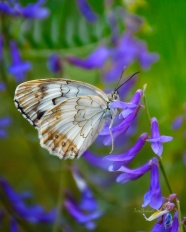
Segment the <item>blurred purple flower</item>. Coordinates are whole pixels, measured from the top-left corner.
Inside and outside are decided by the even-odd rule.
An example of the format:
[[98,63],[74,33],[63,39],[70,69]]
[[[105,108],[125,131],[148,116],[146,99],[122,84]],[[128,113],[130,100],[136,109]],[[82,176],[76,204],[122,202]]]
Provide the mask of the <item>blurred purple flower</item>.
[[13,232],[19,232],[18,226],[16,220],[17,219],[15,219],[12,217],[11,216],[10,223],[10,231]]
[[14,16],[18,16],[23,17],[30,19],[41,19],[45,18],[49,15],[49,11],[47,8],[41,7],[45,2],[45,0],[39,0],[39,1],[33,4],[28,4],[28,5],[24,7],[22,6],[18,3],[17,2],[9,4],[8,2],[1,2],[0,5],[0,12]]
[[157,158],[153,158],[152,160],[151,167],[151,174],[150,189],[148,191],[144,196],[144,205],[143,203],[142,207],[147,207],[145,206],[150,205],[151,208],[156,209],[158,210],[161,206],[163,202],[163,198],[161,193],[161,189],[159,181],[159,173],[158,162]]
[[90,54],[87,58],[83,60],[84,59],[78,59],[80,58],[70,56],[66,57],[66,61],[70,62],[69,63],[82,68],[87,69],[102,68],[107,59],[109,55],[109,50],[104,46],[100,46]]
[[4,82],[0,81],[0,92],[4,91],[6,88],[6,86]]
[[89,21],[91,22],[95,22],[97,20],[97,16],[96,15],[91,8],[87,2],[87,0],[76,0],[78,7],[83,16]]
[[172,124],[172,129],[175,130],[179,129],[182,125],[184,120],[184,119],[183,115],[178,115],[180,116],[177,116],[174,120]]
[[112,165],[110,165],[110,169],[114,170],[118,170],[122,165],[126,165],[132,161],[140,150],[142,149],[148,136],[148,134],[147,133],[143,133],[138,139],[137,141],[128,151],[121,154],[115,154],[109,155],[103,158],[111,162],[112,160]]
[[83,156],[87,162],[96,167],[98,167],[104,170],[108,170],[108,167],[113,163],[109,161],[104,159],[103,157],[97,156],[88,151],[87,151],[85,152],[84,152]]
[[112,81],[116,80],[121,73],[123,69],[124,66],[128,66],[136,60],[138,60],[143,69],[148,69],[152,63],[156,62],[158,59],[158,55],[155,53],[149,53],[147,50],[146,44],[145,43],[141,41],[136,39],[133,35],[133,34],[128,31],[121,36],[121,37],[116,48],[112,49],[111,54],[110,56],[113,63],[112,67],[105,75],[105,80],[108,81]]
[[0,62],[1,62],[3,54],[3,37],[0,33]]
[[31,63],[29,62],[23,62],[21,59],[16,43],[13,41],[11,41],[10,45],[12,60],[12,64],[9,66],[8,71],[8,72],[14,76],[15,76],[17,82],[23,81],[25,78],[25,74],[31,67]]
[[151,142],[151,145],[152,149],[156,155],[161,156],[163,151],[163,147],[162,143],[172,141],[173,137],[169,136],[160,136],[159,130],[158,123],[157,119],[155,117],[151,119],[151,138],[146,140],[146,141]]
[[0,119],[0,139],[5,138],[7,136],[7,132],[6,132],[5,128],[10,125],[11,121],[10,117],[4,117]]
[[[123,118],[122,122],[115,126],[111,128],[112,134],[115,141],[120,135],[126,133],[131,124],[135,119],[137,115],[137,113],[139,109],[139,106],[137,109],[130,114],[124,119]],[[105,146],[108,146],[112,144],[112,140],[109,127],[107,124],[100,133],[99,135],[102,136],[103,142]]]
[[132,97],[131,101],[126,103],[119,100],[115,101],[110,104],[110,108],[121,108],[122,110],[122,111],[119,116],[119,118],[125,118],[129,115],[134,111],[136,111],[136,110],[140,103],[141,97],[143,96],[143,92],[140,88],[139,91],[138,89],[133,97]]
[[138,179],[151,169],[151,166],[152,160],[149,161],[139,168],[135,169],[130,169],[124,166],[121,166],[119,169],[115,170],[114,171],[112,166],[109,167],[109,171],[114,172],[112,171],[122,172],[122,174],[121,174],[117,177],[116,182],[121,183],[126,183],[130,181],[132,181]]
[[23,200],[24,196],[23,198],[22,196],[17,194],[11,187],[5,179],[1,178],[0,179],[0,186],[1,190],[6,197],[10,204],[12,208],[18,216],[27,221],[34,224],[37,223],[50,223],[54,222],[56,215],[56,210],[52,210],[52,211],[48,213],[44,212],[43,208],[41,206],[37,205],[31,206],[27,206]]
[[47,65],[49,69],[52,73],[60,73],[62,70],[62,61],[60,57],[56,54],[51,55],[48,59],[48,61]]
[[81,193],[81,199],[80,203],[77,203],[73,196],[68,192],[66,194],[66,198],[64,202],[64,205],[66,209],[69,213],[78,223],[82,224],[89,230],[93,230],[96,226],[94,221],[102,215],[102,212],[98,211],[97,207],[98,209],[97,203],[91,191],[84,180],[80,175],[77,170],[73,170],[73,176],[77,185],[77,186]]

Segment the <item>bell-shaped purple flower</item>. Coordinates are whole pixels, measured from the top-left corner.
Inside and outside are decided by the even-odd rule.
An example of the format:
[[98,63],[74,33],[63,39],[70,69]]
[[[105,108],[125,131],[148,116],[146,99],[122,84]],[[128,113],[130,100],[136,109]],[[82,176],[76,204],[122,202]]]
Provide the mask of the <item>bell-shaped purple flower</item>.
[[10,117],[4,117],[0,119],[0,139],[3,138],[5,138],[7,136],[7,132],[6,132],[5,128],[10,125],[11,121]]
[[141,98],[143,95],[143,91],[140,89],[136,91],[136,92],[130,101],[131,102],[123,102],[119,100],[115,101],[109,104],[110,108],[118,108],[122,109],[122,111],[119,115],[119,118],[125,118],[129,115],[134,111],[136,110],[140,103]]
[[172,141],[173,137],[169,136],[161,136],[159,131],[158,122],[156,118],[155,117],[151,119],[151,138],[146,140],[146,141],[151,142],[151,145],[152,149],[156,155],[161,156],[163,151],[163,147],[162,143]]
[[48,61],[47,65],[49,69],[52,73],[57,73],[55,74],[60,73],[61,73],[62,69],[62,59],[56,54],[51,55],[48,59]]
[[4,12],[2,13],[7,14],[14,16],[24,17],[30,19],[41,19],[45,18],[49,15],[49,11],[47,8],[41,7],[45,2],[45,0],[40,0],[34,4],[28,4],[28,5],[24,7],[20,5],[20,4],[15,1],[15,3],[13,3],[9,4],[9,3],[5,1],[0,3],[0,12]]
[[163,202],[163,198],[161,193],[161,189],[159,181],[159,175],[158,160],[155,158],[152,159],[151,168],[151,176],[150,187],[148,191],[144,196],[144,205],[143,203],[142,207],[147,207],[145,206],[149,205],[154,209],[159,209],[161,206]]
[[102,212],[97,210],[99,209],[98,208],[97,203],[91,191],[84,180],[77,171],[78,170],[74,170],[73,173],[74,178],[77,185],[81,193],[81,199],[79,203],[78,203],[72,195],[68,192],[66,194],[66,198],[64,202],[64,205],[66,209],[69,213],[79,224],[83,224],[88,230],[91,230],[95,228],[96,224],[95,225],[95,220],[101,216]]
[[109,51],[105,46],[100,46],[89,55],[86,59],[82,59],[75,57],[70,56],[66,57],[66,61],[69,62],[69,63],[82,68],[84,69],[88,69],[101,68],[105,64],[106,60],[108,57],[110,52]]
[[23,81],[25,77],[25,73],[31,68],[31,63],[29,62],[23,62],[21,59],[16,43],[13,41],[11,41],[10,45],[12,60],[12,64],[9,66],[8,71],[8,72],[14,76],[15,76],[17,82]]
[[96,14],[95,14],[89,5],[86,0],[76,0],[78,6],[80,11],[85,18],[89,21],[91,22],[95,22],[97,18]]
[[37,205],[31,206],[27,206],[25,202],[24,201],[24,196],[17,194],[11,187],[8,183],[7,181],[2,178],[0,178],[0,187],[4,197],[6,197],[7,202],[8,201],[12,208],[18,216],[27,221],[34,224],[39,223],[51,223],[55,221],[56,214],[56,210],[52,210],[52,211],[48,213],[44,212],[43,208],[41,206]]
[[126,183],[130,181],[132,181],[138,179],[151,169],[151,161],[152,163],[151,159],[150,161],[146,163],[142,166],[140,168],[134,169],[130,169],[124,166],[121,166],[119,169],[115,170],[114,171],[112,166],[109,167],[109,171],[114,172],[112,171],[122,172],[122,174],[121,174],[117,177],[116,182],[121,183]]
[[141,135],[133,146],[128,151],[121,154],[115,154],[109,155],[103,158],[109,161],[112,161],[112,165],[110,165],[110,169],[112,166],[112,170],[116,170],[120,168],[122,165],[126,165],[132,161],[140,150],[142,149],[149,134],[145,133]]

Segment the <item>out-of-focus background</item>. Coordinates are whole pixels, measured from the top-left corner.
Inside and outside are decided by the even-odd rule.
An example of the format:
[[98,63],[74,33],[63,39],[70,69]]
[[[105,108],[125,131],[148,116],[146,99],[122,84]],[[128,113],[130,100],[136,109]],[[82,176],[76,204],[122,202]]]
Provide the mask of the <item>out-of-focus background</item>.
[[[29,14],[14,16],[0,6],[0,35],[3,40],[3,44],[0,48],[0,118],[1,122],[0,127],[0,176],[4,177],[17,193],[28,191],[31,195],[27,203],[41,205],[47,213],[57,207],[60,181],[62,193],[68,189],[78,197],[78,192],[69,168],[76,165],[88,183],[104,214],[97,220],[95,231],[108,232],[113,230],[118,232],[143,231],[150,231],[155,222],[146,222],[142,214],[143,195],[149,187],[149,173],[138,180],[124,184],[115,183],[115,174],[109,173],[91,165],[83,158],[71,161],[64,161],[52,156],[44,149],[40,147],[37,132],[21,115],[14,105],[13,97],[16,86],[23,81],[45,78],[63,77],[90,83],[106,91],[115,87],[119,76],[109,82],[104,76],[105,70],[113,64],[108,63],[95,69],[81,68],[69,62],[68,56],[84,59],[97,48],[103,45],[113,49],[117,46],[119,40],[127,30],[131,30],[132,35],[147,44],[148,52],[160,57],[146,68],[137,60],[128,63],[123,77],[127,77],[136,71],[141,70],[135,83],[130,89],[125,97],[125,101],[129,100],[137,89],[142,89],[147,84],[146,94],[150,115],[158,119],[161,134],[173,136],[173,141],[164,145],[164,150],[162,158],[168,177],[174,192],[179,195],[183,216],[186,212],[186,205],[185,196],[186,190],[185,181],[186,149],[185,144],[186,134],[184,120],[186,96],[186,81],[185,77],[186,69],[186,45],[185,16],[186,2],[182,0],[175,1],[171,0],[152,0],[148,1],[142,0],[131,0],[103,1],[87,0],[93,15],[87,14],[90,9],[83,8],[84,1],[66,0],[52,0],[41,5],[49,11],[43,19],[29,18]],[[10,45],[14,43],[17,47],[22,61],[31,62],[30,69],[24,72],[24,77],[17,78],[11,73],[12,57]],[[143,110],[139,114],[133,134],[126,143],[123,149],[130,147],[141,133],[146,132],[150,133],[150,128]],[[87,229],[80,225],[62,208],[62,222],[67,226],[66,231],[87,231]],[[138,167],[154,156],[148,143],[140,152],[131,167]],[[27,227],[35,231],[52,231],[53,223],[28,223]],[[100,156],[108,154],[110,147],[99,146],[94,144],[89,150]],[[160,172],[162,192],[163,196],[167,197],[169,193],[164,180]],[[3,231],[9,231],[9,218],[5,217],[2,224]],[[23,0],[18,3],[25,7],[30,1]],[[97,186],[96,182],[100,177],[104,186]],[[57,61],[51,62],[53,53],[57,55]],[[19,226],[20,231],[27,231],[24,226]],[[14,1],[7,1],[10,6],[14,6]],[[150,215],[147,209],[144,214]],[[1,201],[1,209],[5,207]],[[62,201],[65,197],[61,193]],[[181,119],[177,118],[181,114]]]

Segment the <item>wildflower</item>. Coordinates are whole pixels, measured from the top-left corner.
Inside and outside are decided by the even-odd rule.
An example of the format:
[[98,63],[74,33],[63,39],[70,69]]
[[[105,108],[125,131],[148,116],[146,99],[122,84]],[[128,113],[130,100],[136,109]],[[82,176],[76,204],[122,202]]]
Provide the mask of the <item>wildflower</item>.
[[179,129],[182,125],[184,120],[184,116],[182,115],[180,115],[176,117],[172,124],[172,129],[175,130]]
[[66,194],[66,198],[64,202],[64,205],[66,209],[77,222],[84,225],[88,230],[91,230],[95,228],[96,224],[95,225],[95,220],[101,216],[102,212],[97,209],[98,208],[97,203],[94,197],[93,196],[91,191],[84,180],[76,170],[74,170],[73,175],[74,178],[78,188],[80,190],[81,194],[81,199],[80,203],[77,202],[72,195],[68,192]]
[[115,101],[110,104],[110,108],[121,108],[122,110],[122,111],[119,116],[119,118],[125,118],[129,115],[134,111],[136,110],[139,105],[141,97],[142,97],[143,93],[144,92],[140,89],[138,90],[137,90],[135,94],[132,98],[131,101],[126,103],[119,100]]
[[[127,132],[127,131],[132,123],[135,119],[137,115],[137,113],[139,109],[139,107],[137,107],[137,109],[130,114],[117,125],[111,128],[112,133],[114,140],[120,136],[121,135]],[[107,124],[100,133],[100,134],[98,135],[103,136],[103,144],[107,146],[112,144],[112,139],[109,127]]]
[[50,56],[48,60],[48,66],[49,70],[53,73],[60,73],[62,69],[62,63],[61,58],[56,54],[54,54]]
[[[0,178],[0,186],[2,194],[1,199],[4,199],[6,196],[6,203],[8,200],[8,203],[12,208],[15,214],[19,216],[21,218],[29,222],[34,224],[39,223],[50,223],[54,222],[56,215],[56,210],[52,210],[52,211],[48,213],[44,212],[43,208],[41,206],[37,205],[31,206],[27,206],[24,200],[25,197],[16,193],[4,178]],[[16,218],[14,218],[14,215],[10,215],[15,219],[12,222],[14,226],[15,227],[16,227],[15,222],[16,224]]]
[[49,15],[49,11],[47,8],[41,7],[45,2],[45,0],[40,0],[34,4],[28,4],[28,5],[24,7],[22,6],[18,3],[17,2],[10,4],[7,2],[1,2],[0,5],[0,12],[2,12],[9,15],[23,17],[30,19],[41,19],[45,18]]
[[161,193],[161,189],[159,181],[159,175],[158,160],[155,158],[152,159],[151,168],[151,175],[150,188],[146,194],[145,193],[144,200],[144,205],[143,203],[142,207],[147,207],[145,206],[149,205],[154,209],[159,209],[161,206],[163,202],[163,198]]
[[5,128],[10,125],[11,121],[9,117],[4,117],[0,119],[0,138],[5,138],[7,136],[7,132],[6,132]]
[[109,166],[113,163],[109,161],[104,159],[103,161],[103,158],[95,155],[88,151],[87,151],[85,152],[84,152],[83,156],[87,162],[94,166],[98,167],[104,170],[108,170]]
[[0,33],[0,62],[1,62],[3,55],[3,37]]
[[158,122],[156,118],[155,117],[151,119],[151,138],[146,140],[146,141],[151,142],[151,147],[155,154],[158,154],[156,155],[161,156],[163,151],[163,147],[162,143],[172,141],[173,138],[170,136],[160,136],[159,128],[158,127]]
[[177,232],[179,228],[178,215],[177,211],[176,213],[175,211],[174,217],[172,222],[172,218],[171,216],[168,211],[168,213],[163,216],[163,218],[159,218],[157,222],[151,231],[152,232],[157,232],[161,231],[168,232]]
[[90,69],[99,68],[103,67],[104,64],[109,55],[109,50],[104,46],[100,46],[90,54],[87,58],[83,60],[84,59],[78,59],[80,58],[70,56],[66,57],[66,61],[76,66],[86,69]]
[[112,166],[110,164],[110,168],[112,167],[112,170],[116,170],[123,165],[126,165],[134,159],[137,154],[142,148],[143,147],[148,136],[148,135],[149,134],[145,133],[141,135],[133,146],[128,151],[123,153],[124,154],[115,154],[109,155],[103,158],[105,159],[113,162]]
[[80,11],[82,14],[87,20],[91,22],[95,22],[97,20],[97,16],[96,15],[86,1],[87,0],[76,0],[78,6]]
[[118,169],[117,170],[113,169],[113,166],[111,166],[109,167],[109,171],[114,172],[112,171],[122,172],[122,174],[121,174],[117,177],[116,182],[121,183],[126,183],[130,181],[132,181],[138,179],[142,176],[147,172],[151,170],[151,166],[152,160],[146,163],[142,166],[140,168],[134,169],[130,169],[124,166],[122,166]]
[[6,86],[4,82],[0,81],[0,92],[4,91],[6,88]]
[[16,43],[13,41],[11,41],[10,45],[12,60],[12,64],[9,66],[8,71],[8,72],[14,76],[15,76],[16,80],[17,81],[19,82],[24,80],[25,76],[25,74],[31,67],[31,63],[29,62],[23,62],[21,59]]

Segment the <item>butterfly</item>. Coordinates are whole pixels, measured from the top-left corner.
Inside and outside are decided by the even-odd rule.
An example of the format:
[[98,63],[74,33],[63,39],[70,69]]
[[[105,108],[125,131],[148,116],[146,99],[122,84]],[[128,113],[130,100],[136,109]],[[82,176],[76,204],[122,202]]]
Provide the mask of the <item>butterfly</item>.
[[41,146],[45,148],[52,154],[62,159],[71,158],[69,159],[79,158],[94,141],[107,122],[111,120],[110,129],[118,110],[109,107],[111,102],[119,100],[118,88],[108,95],[101,90],[89,84],[82,82],[66,79],[54,78],[56,79],[44,79],[34,80],[22,83],[16,88],[15,93],[14,101],[17,108],[22,114],[38,131]]

